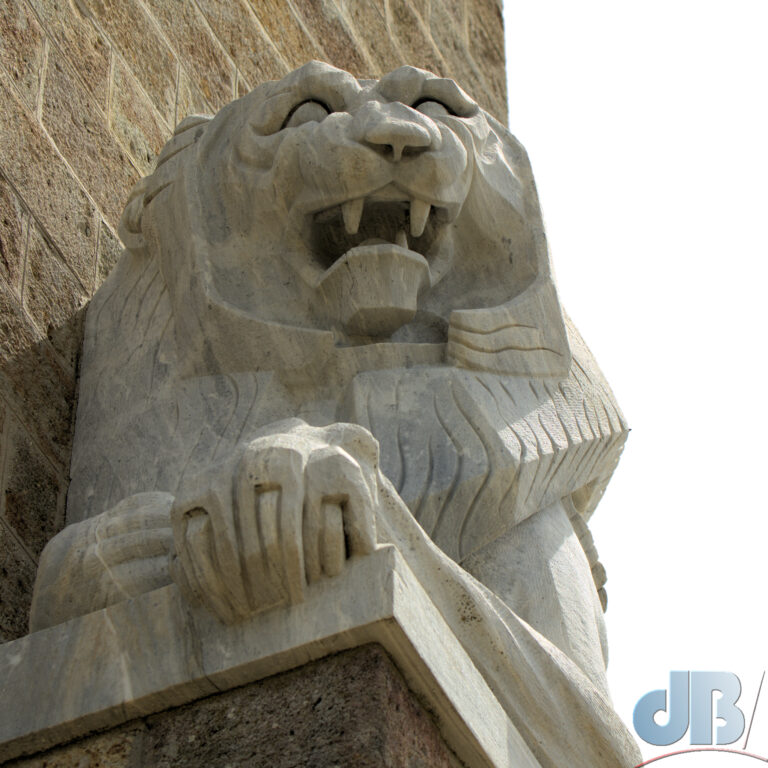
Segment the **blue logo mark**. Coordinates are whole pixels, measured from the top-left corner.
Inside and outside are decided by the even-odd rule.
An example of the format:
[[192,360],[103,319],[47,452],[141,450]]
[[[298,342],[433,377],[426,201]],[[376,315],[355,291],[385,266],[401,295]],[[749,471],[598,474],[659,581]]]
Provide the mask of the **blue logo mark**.
[[[743,735],[745,727],[744,713],[736,705],[741,694],[741,682],[735,674],[727,672],[683,671],[672,671],[670,675],[669,691],[657,690],[645,694],[636,704],[633,716],[633,724],[638,735],[646,742],[658,746],[667,746],[682,739],[690,727],[690,745],[731,745]],[[654,720],[657,712],[666,712],[668,716],[667,722],[661,726]],[[717,726],[716,737],[713,733],[713,716],[723,720],[724,724]],[[722,695],[713,708],[713,696],[717,691]]]

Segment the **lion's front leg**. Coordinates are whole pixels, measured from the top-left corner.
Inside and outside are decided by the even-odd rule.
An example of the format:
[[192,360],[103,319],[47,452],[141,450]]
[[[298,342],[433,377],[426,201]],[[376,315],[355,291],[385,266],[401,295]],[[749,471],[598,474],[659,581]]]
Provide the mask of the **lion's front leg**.
[[197,492],[177,500],[171,512],[175,549],[170,573],[188,600],[202,604],[223,621],[232,623],[273,607],[303,601],[307,585],[322,578],[340,574],[348,558],[372,552],[376,543],[374,516],[377,499],[378,445],[368,432],[357,425],[335,424],[321,429],[293,421],[287,431],[263,436],[248,445],[233,466],[220,468],[203,481]]

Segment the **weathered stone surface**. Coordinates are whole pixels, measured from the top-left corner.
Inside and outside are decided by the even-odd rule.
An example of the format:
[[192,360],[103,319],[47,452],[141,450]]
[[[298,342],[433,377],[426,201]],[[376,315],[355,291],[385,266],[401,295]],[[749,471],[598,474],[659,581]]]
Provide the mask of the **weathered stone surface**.
[[186,73],[184,69],[180,67],[179,74],[176,115],[176,124],[180,123],[187,117],[191,115],[204,114],[210,115],[215,111],[194,82]]
[[58,48],[67,59],[89,91],[91,96],[102,109],[106,108],[109,89],[109,60],[110,56],[109,43],[93,24],[83,4],[69,0],[28,0],[42,20],[45,28],[55,42]]
[[[121,58],[139,81],[166,122],[170,124],[174,121],[175,108],[177,60],[154,21],[139,0],[85,0],[90,11],[99,26],[109,36]],[[119,95],[119,87],[116,83],[117,92],[112,95]]]
[[7,642],[26,634],[28,630],[27,622],[35,575],[35,565],[28,553],[24,551],[4,520],[0,517],[0,643]]
[[362,768],[414,768],[421,766],[444,768],[455,765],[433,722],[413,697],[396,668],[380,646],[363,646],[278,676],[148,719],[142,752],[145,763],[203,768],[218,760],[233,764],[269,765],[278,768],[303,765],[353,765]]
[[247,0],[231,0],[225,4],[215,0],[198,0],[198,6],[205,16],[217,38],[243,74],[252,86],[265,81],[279,79],[289,71],[272,42],[264,32]]
[[117,237],[110,229],[107,223],[101,219],[99,227],[99,234],[97,258],[96,283],[96,289],[104,281],[116,264],[123,250],[122,244]]
[[291,5],[281,0],[249,0],[251,6],[259,21],[290,68],[294,68],[312,59],[323,59],[327,56],[322,49],[322,42],[313,40],[307,33],[292,11]]
[[442,75],[446,75],[446,65],[444,60],[431,38],[425,24],[415,12],[408,0],[390,0],[386,3],[387,13],[387,23],[394,40],[405,60],[417,66]]
[[3,362],[0,368],[0,395],[13,404],[24,425],[33,432],[39,442],[55,460],[64,463],[68,462],[71,448],[71,429],[75,392],[75,382],[58,363],[48,340],[40,338],[39,332],[30,325],[17,300],[0,281],[0,358]]
[[20,296],[21,284],[24,268],[28,214],[23,204],[6,178],[0,173],[0,273],[6,280],[12,289]]
[[238,69],[237,75],[236,92],[238,98],[244,96],[252,90],[252,88],[250,84],[243,74]]
[[235,82],[235,67],[221,46],[211,33],[203,17],[195,4],[189,0],[147,0],[146,5],[158,22],[185,69],[199,87],[205,97],[217,110],[233,99]]
[[480,26],[484,29],[487,37],[487,42],[495,51],[496,61],[504,59],[504,45],[502,0],[468,0],[471,4],[471,12],[467,12],[468,20],[474,22],[476,31]]
[[43,99],[42,121],[59,149],[108,219],[116,225],[119,220],[126,197],[131,187],[139,177],[137,170],[132,167],[125,154],[109,130],[103,114],[94,105],[87,93],[79,84],[70,70],[70,64],[51,50],[47,68]]
[[164,143],[170,138],[171,130],[169,124],[165,122],[135,78],[120,59],[114,62],[113,81],[113,95],[110,107],[110,129],[142,174],[148,174],[153,170],[156,158]]
[[[39,756],[3,763],[6,768],[135,768],[152,765],[148,763],[136,763],[134,756],[141,753],[140,743],[147,727],[141,722],[126,726],[101,734],[95,735],[67,746],[49,751]],[[153,765],[160,768],[159,764]]]
[[0,64],[6,69],[18,88],[29,109],[35,111],[44,57],[44,34],[36,18],[27,5],[16,0],[0,0]]
[[85,289],[65,265],[60,262],[58,253],[36,226],[31,226],[24,285],[24,307],[36,323],[39,329],[59,355],[66,371],[74,378],[76,374],[76,366],[82,342],[84,311],[88,296]]
[[367,645],[316,661],[292,671],[147,718],[36,757],[10,762],[7,768],[81,768],[85,760],[102,768],[130,768],[137,766],[204,768],[217,765],[292,768],[300,766],[353,766],[363,768],[455,768],[458,763],[445,744],[434,723],[412,694],[395,665],[379,645]]
[[469,52],[485,77],[492,100],[491,106],[498,119],[505,120],[507,111],[506,98],[506,78],[504,72],[504,42],[502,13],[500,5],[497,0],[474,0],[472,12],[468,14]]
[[[466,49],[468,42],[468,38],[467,17],[469,8],[474,9],[474,0],[443,0],[435,4],[438,14],[432,14],[430,18],[430,26],[433,31],[433,37],[435,37],[434,30],[434,25],[444,13],[448,14],[451,18],[453,27],[458,33],[458,43]],[[503,36],[503,27],[501,33]]]
[[94,208],[86,193],[69,171],[48,138],[33,117],[24,107],[4,73],[0,72],[0,117],[4,127],[0,135],[0,166],[18,191],[24,202],[42,224],[83,284],[88,287],[92,284],[96,234]]
[[37,558],[50,538],[62,527],[63,521],[64,482],[60,475],[61,469],[57,470],[46,457],[42,455],[20,426],[12,420],[7,427],[4,491],[2,502],[2,515],[29,552]]
[[416,14],[424,21],[426,26],[428,27],[433,3],[432,0],[409,0]]
[[363,55],[362,49],[357,46],[336,3],[331,0],[302,0],[294,5],[305,26],[316,40],[321,42],[329,63],[353,73],[359,77],[372,77],[375,73],[375,65]]
[[[396,68],[403,58],[392,39],[391,31],[386,22],[385,0],[371,0],[364,5],[354,0],[345,0],[343,5],[344,11],[352,23],[355,40],[366,46],[367,52],[376,67],[375,75],[380,75]],[[419,62],[413,62],[417,67]]]

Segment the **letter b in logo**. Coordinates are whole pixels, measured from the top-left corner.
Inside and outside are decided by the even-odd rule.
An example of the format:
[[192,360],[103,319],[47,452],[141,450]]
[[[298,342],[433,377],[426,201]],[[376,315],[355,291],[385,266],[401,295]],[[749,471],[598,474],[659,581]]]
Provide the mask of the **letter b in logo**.
[[[741,692],[741,685],[738,676],[727,672],[691,672],[689,685],[689,672],[673,670],[670,674],[669,699],[667,703],[667,690],[658,690],[647,693],[637,702],[632,720],[636,731],[643,740],[657,746],[665,746],[675,743],[685,735],[690,721],[690,744],[695,745],[709,745],[713,743],[712,723],[714,714],[726,723],[718,726],[716,744],[721,745],[733,743],[743,734],[745,724],[744,715],[736,705]],[[654,714],[663,710],[669,715],[667,724],[659,725],[654,719]],[[716,713],[713,713],[713,695],[717,691],[723,695],[717,700]]]

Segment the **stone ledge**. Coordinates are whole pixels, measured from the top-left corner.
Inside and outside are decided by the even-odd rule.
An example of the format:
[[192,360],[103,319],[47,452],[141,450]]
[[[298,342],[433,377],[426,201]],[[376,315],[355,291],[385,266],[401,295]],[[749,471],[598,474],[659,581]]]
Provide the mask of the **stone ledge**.
[[190,608],[173,585],[0,646],[0,677],[4,682],[4,695],[0,704],[0,761],[37,752],[98,730],[109,728],[298,667],[327,655],[369,643],[379,643],[389,653],[411,689],[433,716],[446,745],[469,767],[535,768],[539,765],[400,554],[392,547],[383,547],[370,556],[351,561],[342,576],[313,585],[304,604],[270,611],[236,626],[223,625],[202,609]]

